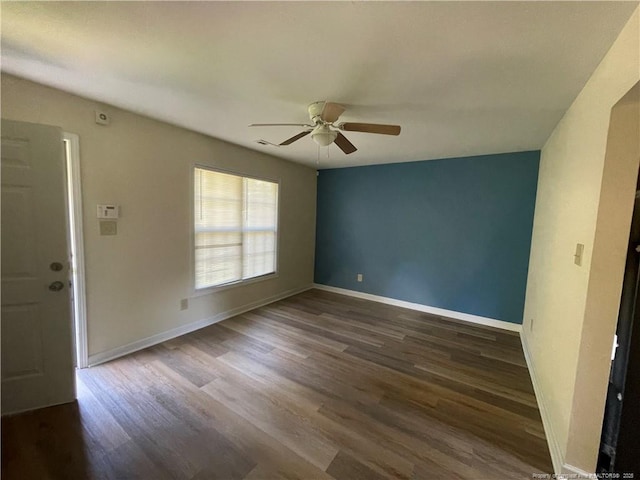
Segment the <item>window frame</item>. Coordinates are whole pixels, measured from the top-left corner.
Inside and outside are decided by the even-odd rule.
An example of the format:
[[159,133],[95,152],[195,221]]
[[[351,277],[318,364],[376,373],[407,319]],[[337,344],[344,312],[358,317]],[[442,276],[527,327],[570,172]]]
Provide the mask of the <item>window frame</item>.
[[[200,163],[193,163],[191,166],[191,173],[189,177],[190,185],[190,214],[189,218],[190,242],[190,283],[191,297],[197,297],[207,295],[229,289],[276,278],[279,276],[280,267],[279,262],[280,240],[280,211],[282,188],[280,179],[265,176],[261,176],[217,167]],[[210,286],[198,289],[196,286],[195,276],[196,266],[195,243],[195,191],[196,169],[201,169],[224,174],[245,178],[274,183],[277,185],[278,192],[276,212],[275,259],[275,271],[271,273],[218,285]]]

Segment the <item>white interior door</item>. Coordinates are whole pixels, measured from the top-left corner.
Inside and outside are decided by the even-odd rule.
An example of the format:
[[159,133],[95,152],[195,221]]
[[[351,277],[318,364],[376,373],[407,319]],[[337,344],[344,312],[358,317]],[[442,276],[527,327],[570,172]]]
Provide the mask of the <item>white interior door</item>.
[[1,400],[2,414],[13,413],[73,401],[75,396],[72,336],[72,322],[69,287],[69,262],[65,194],[65,169],[62,131],[57,127],[2,120],[1,129],[1,302]]

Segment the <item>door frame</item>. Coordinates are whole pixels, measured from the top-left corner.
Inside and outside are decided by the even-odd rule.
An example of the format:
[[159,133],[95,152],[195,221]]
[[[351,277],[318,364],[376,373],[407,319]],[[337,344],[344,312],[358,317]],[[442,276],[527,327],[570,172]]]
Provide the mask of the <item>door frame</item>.
[[88,347],[86,311],[85,267],[84,254],[82,195],[80,168],[80,158],[79,135],[63,131],[63,139],[65,143],[67,188],[67,219],[69,242],[72,255],[70,268],[73,299],[72,305],[76,368],[88,368]]

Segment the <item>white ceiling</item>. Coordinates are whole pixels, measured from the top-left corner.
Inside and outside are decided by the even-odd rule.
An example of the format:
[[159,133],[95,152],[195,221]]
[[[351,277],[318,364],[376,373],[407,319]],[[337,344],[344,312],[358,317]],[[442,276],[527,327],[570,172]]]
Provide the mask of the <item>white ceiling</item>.
[[[537,149],[542,145],[630,17],[638,2],[67,2],[2,2],[2,67],[4,71],[294,161],[315,165],[319,155],[321,168],[419,160]],[[400,124],[403,132],[397,137],[350,132],[345,134],[359,149],[347,157],[334,145],[320,151],[308,136],[287,147],[261,146],[254,141],[261,138],[278,143],[301,131],[299,127],[248,128],[248,123],[308,122],[306,105],[319,99],[342,103],[347,109],[340,120]]]

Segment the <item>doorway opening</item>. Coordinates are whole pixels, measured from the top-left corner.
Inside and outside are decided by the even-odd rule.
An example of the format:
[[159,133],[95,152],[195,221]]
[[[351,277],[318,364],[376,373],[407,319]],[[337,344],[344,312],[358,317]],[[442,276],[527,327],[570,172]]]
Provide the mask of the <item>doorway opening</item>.
[[[617,319],[616,334],[612,351],[608,385],[596,472],[600,474],[631,474],[640,472],[640,460],[637,454],[637,433],[640,426],[640,345],[640,175],[636,181],[636,191],[631,218],[622,288]],[[637,172],[640,158],[640,81],[621,98],[612,109],[606,151],[607,158],[617,163],[619,171]],[[626,217],[627,211],[619,201],[617,211],[611,209],[611,214]],[[608,258],[615,258],[613,250]]]
[[[639,401],[633,379],[637,377],[640,367],[638,360],[640,341],[638,330],[640,310],[640,275],[640,177],[639,175],[636,193],[627,254],[617,328],[612,352],[610,376],[605,407],[600,449],[597,468],[597,473],[631,472],[629,459],[624,456],[629,447],[623,443],[629,440],[630,431],[637,432],[637,425],[630,425],[637,422],[637,414],[640,409]],[[622,456],[617,455],[620,449]]]
[[84,251],[81,184],[79,150],[79,137],[75,134],[64,132],[63,137],[66,165],[67,226],[70,252],[69,258],[70,266],[70,285],[72,301],[72,307],[75,354],[75,364],[77,368],[87,368],[88,366],[85,284]]

